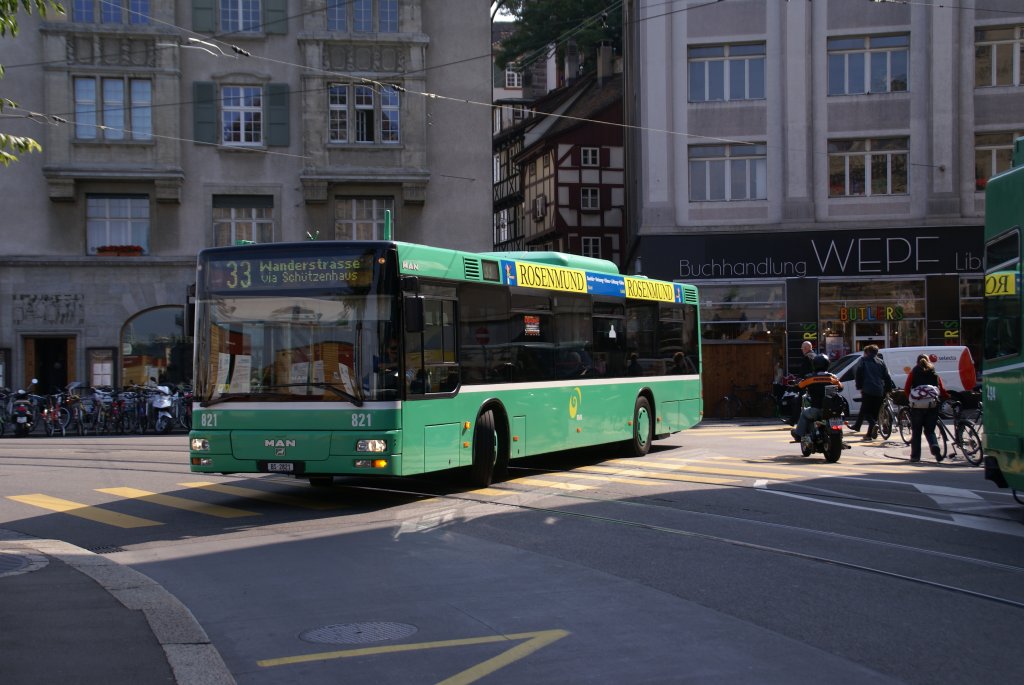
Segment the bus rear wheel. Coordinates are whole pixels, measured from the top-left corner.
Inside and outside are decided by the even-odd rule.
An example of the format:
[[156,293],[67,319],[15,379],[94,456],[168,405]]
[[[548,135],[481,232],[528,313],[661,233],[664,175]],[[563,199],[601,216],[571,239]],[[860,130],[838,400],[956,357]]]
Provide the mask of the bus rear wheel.
[[491,485],[494,479],[495,469],[498,459],[498,441],[495,426],[495,419],[493,410],[487,410],[478,417],[474,427],[470,481],[474,487],[487,487]]
[[633,436],[629,444],[632,457],[643,457],[649,452],[654,432],[654,416],[648,398],[641,396],[636,399],[633,420]]

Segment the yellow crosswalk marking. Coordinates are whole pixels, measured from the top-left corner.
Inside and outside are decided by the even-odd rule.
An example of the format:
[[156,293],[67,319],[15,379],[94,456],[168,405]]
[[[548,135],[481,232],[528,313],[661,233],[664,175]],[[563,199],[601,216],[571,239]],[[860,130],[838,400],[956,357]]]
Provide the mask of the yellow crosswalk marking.
[[[730,469],[700,466],[691,466],[680,464],[667,464],[655,462],[644,462],[643,467],[648,468],[661,469],[675,471],[691,472],[754,478],[787,479],[798,478],[799,476],[773,472],[767,472],[750,469]],[[609,463],[618,463],[624,460],[613,460]]]
[[[736,483],[735,479],[718,478],[709,476],[707,477],[673,474],[659,474],[652,476],[660,480],[671,480],[685,482],[708,484],[723,484]],[[652,477],[650,474],[645,474],[642,470],[636,469],[628,469],[598,466],[589,466],[578,469],[585,472],[603,473]]]
[[6,498],[51,511],[64,513],[81,518],[121,528],[134,528],[164,525],[159,522],[124,514],[113,512],[92,506],[41,494],[8,496]]
[[96,489],[97,491],[125,498],[137,499],[172,508],[184,510],[220,518],[238,518],[252,516],[259,516],[260,514],[243,510],[200,502],[183,498],[151,492],[134,488],[119,487],[113,488]]
[[329,510],[345,508],[345,505],[327,502],[318,502],[279,493],[212,482],[187,482],[177,484],[184,487],[201,489],[242,498],[253,499],[281,505],[318,510]]
[[494,488],[479,488],[481,489],[472,490],[470,494],[498,497],[506,497],[520,494],[522,493],[512,490],[505,490]]
[[513,483],[570,491],[579,491],[593,489],[591,486],[581,485],[573,483],[564,483],[553,481],[549,481],[538,478],[518,478],[508,482]]
[[649,480],[641,480],[633,478],[627,478],[610,475],[601,475],[588,473],[572,472],[559,473],[559,476],[572,478],[593,480],[616,483],[646,486],[650,486],[655,485]]

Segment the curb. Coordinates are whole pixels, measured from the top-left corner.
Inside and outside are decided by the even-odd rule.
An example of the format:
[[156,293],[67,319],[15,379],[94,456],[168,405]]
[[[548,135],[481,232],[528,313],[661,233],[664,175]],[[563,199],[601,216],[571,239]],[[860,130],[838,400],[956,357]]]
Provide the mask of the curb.
[[164,652],[173,672],[177,685],[232,685],[236,683],[221,656],[189,609],[157,583],[143,574],[92,552],[63,541],[32,538],[10,531],[0,529],[0,540],[7,551],[35,552],[56,558],[93,579],[129,610],[142,612]]

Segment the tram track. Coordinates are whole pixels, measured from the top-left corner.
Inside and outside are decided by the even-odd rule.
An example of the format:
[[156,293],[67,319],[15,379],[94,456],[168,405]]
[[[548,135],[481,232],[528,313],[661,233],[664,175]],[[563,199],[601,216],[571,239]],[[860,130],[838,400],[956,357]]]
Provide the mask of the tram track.
[[[785,482],[773,480],[771,489],[773,492],[807,496],[825,500],[889,506],[918,512],[950,515],[950,511],[937,506],[927,506],[832,492],[825,492],[807,485],[804,489],[787,488]],[[656,471],[645,469],[643,464],[639,464],[622,469],[623,475],[629,478],[657,483],[674,484],[680,482],[679,476],[674,474],[672,478],[668,478]],[[555,476],[571,473],[571,471],[533,467],[510,467],[509,472],[522,472],[526,475]],[[742,490],[761,490],[758,481],[771,479],[755,479],[750,483],[716,483],[714,487]],[[996,521],[1007,521],[1011,519],[986,513],[970,512],[954,512],[959,516]],[[822,477],[853,479],[858,477],[830,475]],[[694,471],[694,484],[701,484],[698,471]],[[859,481],[864,484],[872,484],[872,479]],[[796,481],[803,484],[807,481]],[[809,493],[809,489],[815,492]],[[1005,493],[993,493],[999,495]]]
[[[661,525],[630,518],[595,514],[572,509],[498,500],[474,495],[470,492],[450,493],[371,485],[341,484],[335,487],[424,499],[435,499],[559,516],[597,523],[639,529],[661,534],[721,544],[777,556],[782,556],[846,569],[862,573],[927,587],[937,590],[1024,610],[1024,599],[1016,599],[928,578],[834,557],[685,528]],[[656,503],[598,497],[576,493],[544,493],[544,494],[578,502],[608,504],[638,508],[650,508],[723,522],[746,525],[827,539],[845,544],[855,544],[884,549],[964,565],[977,571],[985,570],[1016,575],[1024,573],[1024,567],[881,540],[725,514],[695,511]],[[514,490],[527,496],[537,492]]]

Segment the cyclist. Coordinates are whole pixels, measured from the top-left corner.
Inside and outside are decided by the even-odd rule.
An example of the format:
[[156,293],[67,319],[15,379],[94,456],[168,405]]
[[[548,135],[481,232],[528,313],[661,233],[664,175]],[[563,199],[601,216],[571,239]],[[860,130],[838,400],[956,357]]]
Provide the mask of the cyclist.
[[[904,390],[910,400],[911,407],[910,414],[912,430],[910,463],[917,463],[921,462],[921,438],[923,432],[928,442],[931,452],[937,463],[943,461],[944,457],[938,443],[935,431],[941,402],[949,398],[941,378],[927,355],[922,354],[917,357],[917,363],[908,375]],[[914,393],[914,388],[922,389]]]
[[817,355],[812,362],[812,373],[806,376],[797,386],[806,392],[810,405],[802,411],[800,418],[795,428],[791,431],[791,435],[795,441],[799,442],[804,434],[809,433],[814,421],[821,417],[825,394],[825,388],[829,385],[833,385],[841,390],[843,386],[836,376],[828,372],[829,362],[828,358],[823,355]]

